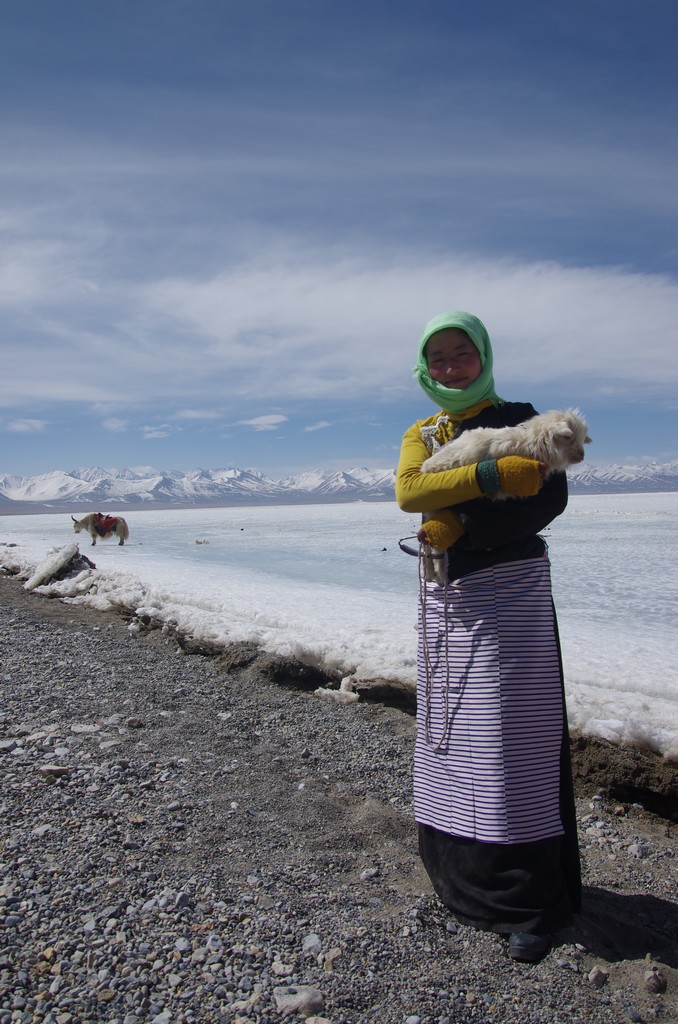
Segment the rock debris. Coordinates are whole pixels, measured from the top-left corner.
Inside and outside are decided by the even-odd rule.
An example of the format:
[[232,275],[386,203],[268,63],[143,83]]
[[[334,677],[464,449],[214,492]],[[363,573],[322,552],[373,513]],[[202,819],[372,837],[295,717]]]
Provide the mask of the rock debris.
[[626,1020],[670,1022],[678,1019],[678,907],[676,901],[676,825],[634,806],[582,794],[577,800],[585,878],[585,912],[573,928],[555,937],[553,951],[538,965],[518,965],[509,959],[504,938],[459,927],[436,899],[419,864],[411,802],[412,715],[380,704],[330,702],[256,674],[231,672],[224,658],[189,653],[159,631],[133,636],[122,618],[26,593],[15,580],[0,579],[0,1024],[264,1024],[281,1021],[320,1024],[614,1024]]

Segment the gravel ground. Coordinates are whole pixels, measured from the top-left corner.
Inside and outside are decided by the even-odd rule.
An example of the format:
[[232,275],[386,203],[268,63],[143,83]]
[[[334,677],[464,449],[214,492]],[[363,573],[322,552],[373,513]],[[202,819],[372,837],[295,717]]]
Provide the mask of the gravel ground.
[[501,937],[458,927],[435,897],[418,860],[410,797],[414,718],[404,710],[366,702],[343,704],[315,696],[313,672],[244,647],[198,655],[161,630],[132,633],[123,617],[27,593],[16,579],[0,578],[0,1024],[85,1024],[99,1020],[117,1024],[262,1024],[279,1021],[342,1024],[423,1024],[678,1021],[678,825],[638,807],[582,792],[578,799],[586,910],[573,928],[557,936],[551,953],[538,965],[514,964]]

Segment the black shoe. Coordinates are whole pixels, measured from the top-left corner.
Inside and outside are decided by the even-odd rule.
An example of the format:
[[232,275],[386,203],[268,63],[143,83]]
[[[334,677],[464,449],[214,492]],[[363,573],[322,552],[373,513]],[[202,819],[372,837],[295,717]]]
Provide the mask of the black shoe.
[[550,949],[551,939],[549,935],[539,935],[528,933],[519,932],[509,935],[509,954],[512,959],[527,962],[538,962]]

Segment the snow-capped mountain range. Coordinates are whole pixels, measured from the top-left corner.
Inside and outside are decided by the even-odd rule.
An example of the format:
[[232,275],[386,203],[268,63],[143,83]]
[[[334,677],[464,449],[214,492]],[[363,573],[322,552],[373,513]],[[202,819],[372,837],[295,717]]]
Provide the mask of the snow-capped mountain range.
[[[0,513],[56,511],[96,507],[103,509],[115,507],[157,508],[269,504],[391,500],[394,496],[395,469],[316,470],[276,480],[253,469],[195,469],[188,472],[92,468],[58,471],[36,476],[0,476]],[[641,465],[594,467],[583,464],[568,471],[571,493],[613,493],[678,491],[678,462],[663,464],[652,462]]]

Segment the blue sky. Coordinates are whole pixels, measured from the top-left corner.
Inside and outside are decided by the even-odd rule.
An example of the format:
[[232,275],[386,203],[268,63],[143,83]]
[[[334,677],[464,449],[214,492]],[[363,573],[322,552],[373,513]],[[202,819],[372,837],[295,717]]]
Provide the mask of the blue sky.
[[678,459],[678,59],[678,8],[673,0],[570,0],[566,3],[434,0],[364,0],[359,4],[321,0],[59,0],[5,0],[0,11],[0,347],[0,474],[30,475],[78,466],[188,468],[251,467],[279,476],[313,467],[395,466],[402,432],[435,409],[410,376],[423,323],[442,309],[466,308],[484,319],[493,340],[497,389],[504,398],[531,401],[540,409],[576,404],[587,414],[594,442],[586,457],[595,464]]

